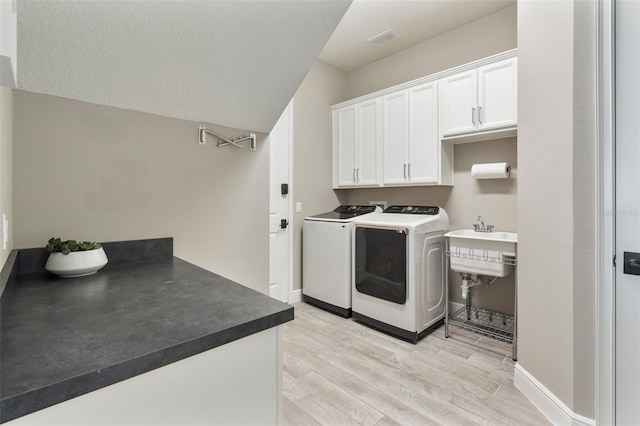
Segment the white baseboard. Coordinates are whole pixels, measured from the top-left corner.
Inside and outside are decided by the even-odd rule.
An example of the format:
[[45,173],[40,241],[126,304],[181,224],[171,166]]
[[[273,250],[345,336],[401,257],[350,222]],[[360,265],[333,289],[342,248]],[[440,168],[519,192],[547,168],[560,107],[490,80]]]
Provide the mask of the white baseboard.
[[559,399],[541,383],[530,374],[517,362],[514,369],[514,384],[541,412],[544,415],[555,425],[588,426],[595,426],[595,421],[575,413],[570,409]]
[[300,302],[302,301],[302,293],[301,289],[300,289],[292,291],[289,295],[289,304]]

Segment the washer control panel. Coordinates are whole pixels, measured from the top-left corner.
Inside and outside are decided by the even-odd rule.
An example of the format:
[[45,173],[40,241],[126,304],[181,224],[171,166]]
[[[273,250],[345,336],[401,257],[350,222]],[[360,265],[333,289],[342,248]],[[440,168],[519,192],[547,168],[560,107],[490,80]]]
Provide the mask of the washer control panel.
[[386,213],[413,214],[428,215],[437,215],[439,212],[439,207],[435,206],[390,206],[383,212]]
[[334,211],[335,213],[344,214],[355,216],[371,213],[376,210],[377,206],[373,205],[339,205]]

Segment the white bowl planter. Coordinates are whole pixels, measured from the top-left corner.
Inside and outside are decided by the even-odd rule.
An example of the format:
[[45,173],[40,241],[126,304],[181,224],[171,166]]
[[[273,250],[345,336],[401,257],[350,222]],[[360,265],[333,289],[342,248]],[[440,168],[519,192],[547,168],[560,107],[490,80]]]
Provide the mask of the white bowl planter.
[[54,274],[64,278],[83,276],[93,274],[103,267],[108,263],[107,257],[102,247],[98,249],[72,252],[66,255],[60,252],[50,253],[47,261],[45,265],[45,269]]

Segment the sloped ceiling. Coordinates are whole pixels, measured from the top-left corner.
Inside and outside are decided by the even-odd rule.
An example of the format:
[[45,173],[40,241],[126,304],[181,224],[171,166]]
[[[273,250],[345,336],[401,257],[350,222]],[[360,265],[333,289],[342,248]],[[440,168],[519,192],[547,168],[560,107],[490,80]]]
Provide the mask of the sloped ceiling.
[[172,117],[255,131],[269,132],[348,8],[351,1],[25,1],[18,2],[18,87],[30,91]]
[[[516,0],[403,0],[385,1],[355,0],[320,54],[319,59],[339,69],[348,72],[400,51],[418,43],[506,8],[516,5]],[[369,39],[389,29],[393,30],[398,34],[398,38],[380,46],[369,43]]]

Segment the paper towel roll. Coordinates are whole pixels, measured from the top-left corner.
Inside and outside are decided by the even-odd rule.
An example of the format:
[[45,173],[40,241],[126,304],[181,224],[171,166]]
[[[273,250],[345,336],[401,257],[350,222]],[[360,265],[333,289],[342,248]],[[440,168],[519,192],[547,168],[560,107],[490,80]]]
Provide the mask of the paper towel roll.
[[474,164],[471,169],[471,175],[476,179],[489,179],[508,178],[510,175],[510,168],[509,163],[503,162],[501,163],[496,163]]

